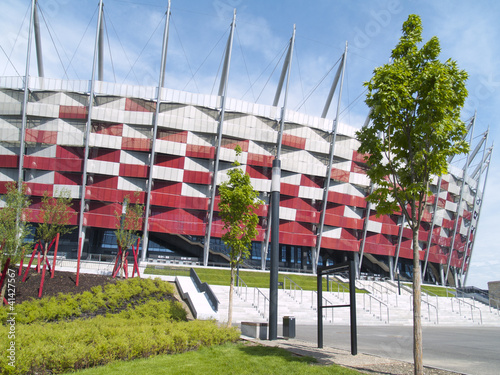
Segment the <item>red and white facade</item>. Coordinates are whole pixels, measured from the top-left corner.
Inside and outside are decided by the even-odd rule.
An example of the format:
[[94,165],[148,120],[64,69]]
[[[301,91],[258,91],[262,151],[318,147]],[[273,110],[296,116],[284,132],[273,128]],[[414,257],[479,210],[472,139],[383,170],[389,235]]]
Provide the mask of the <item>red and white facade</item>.
[[[185,240],[202,239],[206,233],[220,104],[220,97],[161,89],[157,137],[152,139],[157,99],[157,88],[96,82],[90,132],[87,139],[89,81],[69,81],[39,78],[30,79],[28,105],[23,109],[23,82],[22,78],[0,77],[0,190],[5,193],[5,182],[17,180],[22,157],[21,171],[32,199],[31,221],[37,222],[40,198],[46,190],[54,196],[63,189],[69,190],[74,201],[73,226],[78,224],[80,201],[84,199],[83,226],[87,233],[99,229],[115,229],[116,217],[125,196],[139,192],[140,203],[150,202],[148,234],[151,239],[166,233]],[[410,229],[403,227],[400,215],[376,217],[375,209],[367,209],[366,196],[370,187],[362,155],[357,152],[359,144],[355,138],[355,128],[339,124],[319,256],[324,260],[341,261],[353,257],[362,263],[361,271],[389,274],[397,262],[400,266],[412,258],[412,237]],[[286,110],[281,149],[280,245],[284,254],[300,247],[301,255],[282,255],[285,264],[290,257],[303,268],[312,266],[306,259],[317,246],[319,224],[333,121]],[[429,209],[425,214],[420,233],[421,257],[433,279],[440,279],[440,269],[465,270],[474,239],[478,208],[482,194],[477,188],[477,181],[467,175],[462,189],[463,171],[450,167],[450,174],[434,179],[432,189],[437,194],[429,198]],[[265,202],[258,214],[261,218],[257,243],[265,241],[271,179],[271,167],[277,145],[280,108],[226,99],[217,183],[223,182],[235,156],[234,147],[239,144],[243,151],[239,161]],[[222,225],[217,213],[217,195],[210,238],[221,238]],[[27,117],[24,144],[20,144],[24,110]],[[153,181],[149,195],[147,187],[150,172]],[[82,184],[84,164],[88,181]],[[86,144],[89,150],[88,159],[84,160]],[[151,152],[154,141],[155,155]]]

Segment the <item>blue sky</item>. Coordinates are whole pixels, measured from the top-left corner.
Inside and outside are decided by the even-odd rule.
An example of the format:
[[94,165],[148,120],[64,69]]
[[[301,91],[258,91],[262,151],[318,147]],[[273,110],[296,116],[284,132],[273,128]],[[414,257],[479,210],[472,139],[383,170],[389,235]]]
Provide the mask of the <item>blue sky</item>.
[[[401,34],[401,25],[411,13],[422,17],[424,41],[436,35],[442,44],[441,60],[452,58],[469,73],[468,87],[469,97],[462,114],[464,120],[469,119],[477,109],[476,138],[490,126],[489,146],[498,137],[497,110],[500,106],[500,30],[498,25],[500,2],[495,0],[469,1],[459,0],[419,1],[387,0],[320,0],[316,1],[294,0],[281,1],[247,0],[173,0],[165,83],[167,87],[194,92],[215,93],[218,88],[219,69],[234,9],[237,8],[236,29],[230,73],[229,95],[235,98],[267,104],[272,103],[282,63],[281,57],[296,25],[296,41],[292,67],[288,108],[320,116],[339,58],[348,42],[347,68],[341,110],[341,121],[355,127],[361,127],[368,111],[364,103],[364,82],[370,79],[374,68],[386,63]],[[157,85],[158,80],[164,17],[167,0],[108,0],[104,2],[107,35],[104,80],[136,84]],[[46,77],[89,80],[91,73],[98,0],[39,0],[45,72]],[[494,192],[500,184],[500,158],[498,149],[494,152],[467,285],[487,288],[487,281],[500,280],[500,247],[495,231],[499,221],[500,196]],[[24,75],[30,0],[2,0],[0,6],[0,75]],[[36,61],[33,56],[30,73],[37,76]],[[333,105],[329,117],[335,116]]]

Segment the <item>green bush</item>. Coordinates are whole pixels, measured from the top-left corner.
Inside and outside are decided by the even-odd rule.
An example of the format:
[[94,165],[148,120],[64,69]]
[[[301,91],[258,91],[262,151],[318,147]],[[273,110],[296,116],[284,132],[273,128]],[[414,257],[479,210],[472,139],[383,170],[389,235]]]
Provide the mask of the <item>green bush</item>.
[[[154,296],[160,298],[174,295],[174,288],[170,283],[157,279],[146,279],[135,278],[126,280],[120,280],[113,284],[108,284],[103,288],[99,286],[95,287],[88,291],[78,294],[60,294],[54,297],[45,297],[41,299],[35,299],[16,305],[18,323],[49,322],[78,317],[84,314],[91,314],[96,312],[100,308],[104,308],[110,312],[116,312],[126,307],[131,300],[137,303],[141,303]],[[4,325],[7,319],[7,309],[0,309],[0,321]]]
[[[179,353],[205,346],[215,345],[227,342],[235,342],[239,337],[239,331],[233,328],[219,327],[214,321],[184,321],[185,313],[179,303],[168,301],[157,301],[151,300],[131,310],[105,316],[98,316],[92,319],[80,319],[69,321],[47,323],[37,322],[30,324],[17,323],[16,328],[16,368],[8,367],[7,356],[0,357],[0,366],[3,374],[14,374],[35,373],[39,374],[60,373],[101,365],[117,360],[128,360],[160,354]],[[9,345],[7,326],[1,326],[0,331],[0,350],[5,353]]]

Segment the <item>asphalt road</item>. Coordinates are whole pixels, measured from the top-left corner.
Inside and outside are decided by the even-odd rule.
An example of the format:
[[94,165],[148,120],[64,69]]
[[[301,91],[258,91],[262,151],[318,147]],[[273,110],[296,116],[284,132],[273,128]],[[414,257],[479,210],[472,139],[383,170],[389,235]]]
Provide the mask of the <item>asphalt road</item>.
[[[423,330],[423,349],[424,365],[472,375],[495,375],[500,374],[500,327],[431,327],[425,326]],[[413,362],[413,355],[412,351],[413,337],[411,326],[358,326],[358,352]],[[324,346],[339,348],[350,351],[350,326],[342,326],[325,326],[323,335],[324,339]],[[296,339],[317,343],[317,326],[296,326]]]

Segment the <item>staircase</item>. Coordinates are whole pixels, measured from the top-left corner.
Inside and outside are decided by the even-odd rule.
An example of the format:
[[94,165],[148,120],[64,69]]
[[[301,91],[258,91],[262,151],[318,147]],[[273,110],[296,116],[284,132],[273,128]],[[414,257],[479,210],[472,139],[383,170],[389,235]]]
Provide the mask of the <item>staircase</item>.
[[[368,293],[356,293],[357,319],[357,325],[413,325],[412,301],[413,297],[409,288],[403,288],[399,296],[397,284],[386,281],[378,281],[356,280],[356,288],[363,289]],[[445,297],[431,296],[422,292],[421,312],[422,316],[422,325],[461,326],[481,325],[486,326],[500,326],[500,316],[498,310],[492,309],[487,305],[469,298]],[[280,324],[285,316],[293,316],[297,325],[317,325],[317,295],[315,291],[290,290],[278,289],[278,320]],[[267,322],[269,311],[269,288],[259,288],[243,287],[235,288],[235,294],[233,300],[233,324],[239,324],[243,321],[258,322]],[[328,325],[350,325],[350,307],[323,309],[323,324]],[[229,286],[211,286],[219,301],[219,320],[227,323],[229,299]],[[323,292],[323,305],[344,305],[349,303],[349,294],[341,290],[331,292]]]

